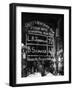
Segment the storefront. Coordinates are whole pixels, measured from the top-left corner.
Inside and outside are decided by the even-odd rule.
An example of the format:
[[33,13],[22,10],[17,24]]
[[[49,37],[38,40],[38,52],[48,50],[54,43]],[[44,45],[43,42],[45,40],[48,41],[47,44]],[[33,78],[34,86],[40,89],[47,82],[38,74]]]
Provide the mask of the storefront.
[[[24,40],[23,43],[26,48],[27,46],[27,49],[25,53],[26,53],[26,59],[23,59],[25,63],[25,60],[27,63],[26,68],[27,66],[28,71],[27,69],[28,73],[27,71],[28,74],[36,72],[41,72],[43,77],[43,75],[44,75],[46,71],[49,72],[50,70],[50,66],[52,62],[50,62],[54,59],[55,55],[55,47],[54,32],[52,28],[51,28],[47,25],[46,24],[39,21],[31,21],[33,22],[29,22],[25,24],[23,32],[24,37],[22,37],[26,39],[25,40],[23,39]],[[24,63],[22,66],[24,67]]]

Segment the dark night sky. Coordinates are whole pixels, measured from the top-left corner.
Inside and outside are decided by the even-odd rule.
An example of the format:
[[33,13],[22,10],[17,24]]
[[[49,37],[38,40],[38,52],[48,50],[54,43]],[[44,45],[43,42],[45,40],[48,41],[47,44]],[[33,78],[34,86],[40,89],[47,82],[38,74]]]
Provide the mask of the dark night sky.
[[22,28],[25,24],[26,23],[32,21],[37,21],[37,20],[46,24],[53,28],[54,31],[58,26],[58,21],[60,20],[59,28],[60,32],[59,30],[60,34],[60,37],[63,39],[64,32],[63,34],[64,30],[64,15],[62,14],[46,14],[42,13],[44,14],[40,13],[22,13]]

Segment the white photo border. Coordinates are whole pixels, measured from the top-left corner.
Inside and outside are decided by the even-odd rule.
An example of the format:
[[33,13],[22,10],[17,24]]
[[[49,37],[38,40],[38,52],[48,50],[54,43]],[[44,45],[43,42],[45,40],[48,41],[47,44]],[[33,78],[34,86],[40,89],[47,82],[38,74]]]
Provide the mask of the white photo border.
[[[26,6],[22,7],[17,6],[16,9],[16,84],[22,84],[35,83],[50,82],[56,82],[65,81],[69,81],[69,10],[67,9],[63,9],[51,8],[47,8],[33,7],[24,7]],[[54,14],[64,14],[64,76],[59,76],[47,77],[49,78],[45,77],[39,77],[35,78],[31,77],[33,78],[29,77],[23,78],[21,76],[21,14],[22,12],[26,12],[37,13],[44,13],[51,14],[49,13]]]

